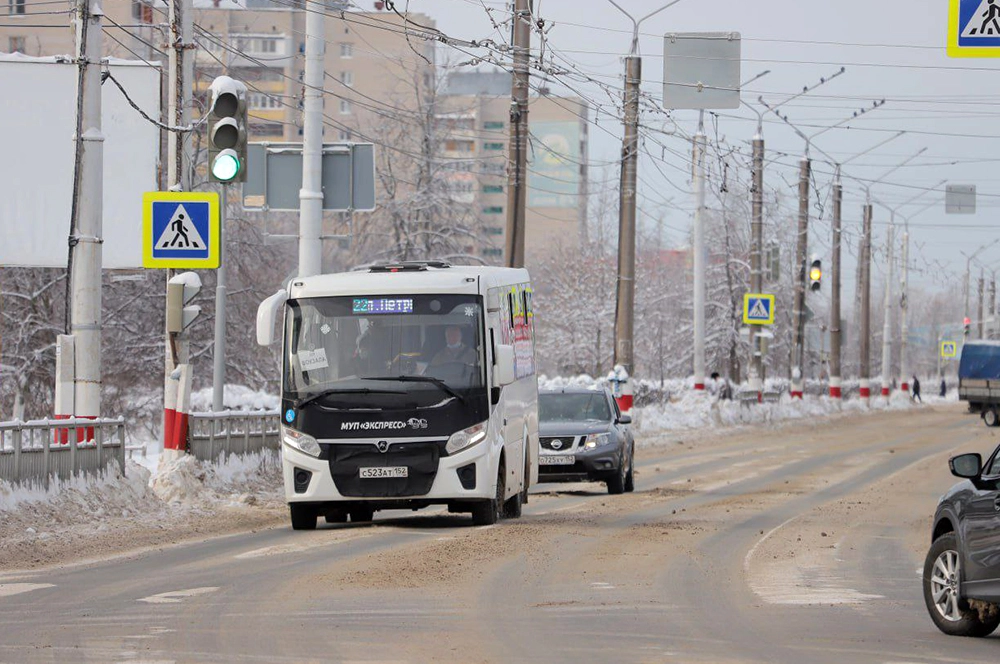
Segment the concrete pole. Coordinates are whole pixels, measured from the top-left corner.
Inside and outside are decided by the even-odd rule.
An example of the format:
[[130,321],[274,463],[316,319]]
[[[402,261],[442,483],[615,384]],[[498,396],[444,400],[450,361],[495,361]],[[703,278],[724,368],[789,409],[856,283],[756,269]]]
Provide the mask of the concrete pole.
[[[751,292],[760,294],[763,289],[763,269],[762,262],[763,240],[763,176],[765,145],[759,126],[758,131],[753,140],[752,195],[752,208],[751,233],[752,239],[751,256]],[[748,385],[751,392],[757,392],[758,401],[762,401],[763,357],[758,345],[757,326],[749,325],[750,337],[751,361]]]
[[841,269],[841,255],[842,203],[843,190],[840,178],[840,169],[838,165],[836,172],[833,188],[833,210],[832,231],[830,333],[831,344],[829,366],[830,382],[829,391],[830,397],[838,399],[842,398],[841,347],[841,284],[842,280]]
[[103,196],[103,151],[101,77],[101,62],[103,54],[102,12],[98,5],[92,6],[90,0],[81,0],[78,6],[80,26],[80,65],[82,69],[82,102],[77,212],[71,241],[75,243],[71,275],[71,331],[75,339],[74,416],[94,418],[101,416],[101,367],[102,248]]
[[859,336],[860,355],[859,360],[859,375],[860,397],[866,401],[870,398],[870,352],[871,330],[870,312],[871,304],[871,285],[870,281],[871,263],[872,219],[873,210],[870,203],[864,206],[862,254],[859,267],[861,278],[861,299],[860,306],[861,328]]
[[213,359],[213,412],[220,412],[224,410],[225,360],[226,352],[226,301],[227,297],[226,274],[226,248],[225,243],[228,194],[229,185],[223,183],[220,187],[221,191],[220,222],[220,261],[219,266],[216,270],[216,284],[215,313]]
[[978,339],[984,339],[984,326],[983,322],[984,314],[984,273],[981,269],[981,274],[978,283],[978,295],[977,299],[978,303],[978,312],[977,319]]
[[634,301],[636,218],[636,192],[637,182],[639,93],[641,78],[641,58],[629,55],[626,60],[624,140],[623,138],[620,184],[620,202],[618,252],[618,265],[615,326],[614,364],[623,366],[630,377],[633,371],[634,359]]
[[809,186],[811,167],[811,161],[808,156],[804,156],[800,161],[798,234],[794,268],[795,288],[793,310],[793,321],[794,331],[791,361],[791,385],[790,394],[792,398],[802,398],[804,387],[803,365],[804,357],[804,334],[806,282],[806,256],[808,245],[808,224]]
[[303,167],[302,187],[299,192],[300,206],[299,233],[299,263],[298,276],[303,277],[316,275],[322,273],[322,242],[321,237],[323,217],[322,164],[323,136],[323,91],[325,67],[325,14],[316,6],[306,11],[305,26],[305,56],[303,118]]
[[694,283],[693,306],[694,363],[693,368],[695,390],[704,390],[706,370],[705,346],[706,264],[705,230],[704,226],[706,163],[707,140],[704,130],[704,111],[700,111],[698,130],[694,138],[693,158],[694,172],[694,191],[696,199],[693,228],[694,233],[693,262],[693,279]]
[[509,130],[510,138],[508,153],[508,188],[507,223],[505,249],[506,265],[510,267],[523,267],[525,263],[526,207],[526,190],[528,142],[528,117],[530,38],[532,23],[532,13],[531,0],[513,0],[514,11],[512,24],[513,68]]
[[888,230],[886,248],[886,280],[884,298],[884,314],[882,360],[882,388],[881,392],[883,397],[889,397],[891,389],[891,359],[892,337],[892,310],[894,266],[894,215],[892,215]]
[[996,312],[996,283],[995,272],[992,276],[989,287],[988,304],[988,309],[990,325],[987,329],[987,337],[991,339],[995,338],[996,324],[995,316]]
[[910,372],[908,358],[908,287],[909,237],[908,230],[904,229],[902,246],[900,312],[901,319],[900,324],[900,359],[901,389],[908,394],[910,386],[909,382]]

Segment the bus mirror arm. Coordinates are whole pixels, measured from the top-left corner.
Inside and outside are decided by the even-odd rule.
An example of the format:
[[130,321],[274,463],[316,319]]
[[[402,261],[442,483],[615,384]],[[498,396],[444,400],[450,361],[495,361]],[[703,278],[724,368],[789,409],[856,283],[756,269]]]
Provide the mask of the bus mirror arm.
[[496,345],[494,361],[494,386],[501,387],[511,384],[516,381],[515,368],[515,354],[513,345],[501,345]]
[[288,299],[288,295],[285,290],[281,290],[262,301],[258,308],[256,323],[257,343],[262,346],[269,346],[279,339],[275,333],[275,325],[279,315]]

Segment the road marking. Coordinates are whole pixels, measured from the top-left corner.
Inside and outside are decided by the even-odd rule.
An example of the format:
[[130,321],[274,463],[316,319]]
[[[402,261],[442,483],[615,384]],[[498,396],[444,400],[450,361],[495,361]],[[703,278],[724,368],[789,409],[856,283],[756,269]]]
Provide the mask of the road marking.
[[364,533],[338,539],[319,539],[312,541],[304,540],[269,546],[245,552],[234,556],[234,558],[240,560],[305,552],[315,548],[349,542],[360,538],[373,536],[371,532]]
[[55,584],[43,583],[8,583],[4,584],[0,584],[0,597],[7,597],[50,587],[54,587]]
[[220,587],[202,587],[190,589],[166,592],[139,599],[136,601],[155,604],[180,603],[185,599],[210,593],[217,591]]
[[605,582],[591,582],[591,587],[601,590],[608,590],[615,589],[615,586],[609,583]]

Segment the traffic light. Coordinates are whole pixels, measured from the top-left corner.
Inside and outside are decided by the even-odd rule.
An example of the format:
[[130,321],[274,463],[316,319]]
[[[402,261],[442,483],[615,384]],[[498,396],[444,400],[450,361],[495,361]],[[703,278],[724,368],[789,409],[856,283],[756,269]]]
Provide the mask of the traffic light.
[[202,286],[200,278],[195,272],[184,272],[173,277],[168,281],[166,321],[167,333],[181,333],[190,326],[200,313],[200,307],[196,305],[188,306],[189,302],[200,292]]
[[821,260],[817,257],[813,257],[808,274],[809,280],[809,289],[814,292],[819,291],[821,287],[822,273],[822,267]]
[[969,317],[965,317],[963,322],[964,328],[963,333],[965,337],[968,337],[970,333],[971,320]]
[[246,182],[247,140],[248,136],[247,117],[247,89],[244,84],[227,76],[220,76],[213,81],[210,88],[212,98],[208,121],[209,165],[210,179],[216,183]]

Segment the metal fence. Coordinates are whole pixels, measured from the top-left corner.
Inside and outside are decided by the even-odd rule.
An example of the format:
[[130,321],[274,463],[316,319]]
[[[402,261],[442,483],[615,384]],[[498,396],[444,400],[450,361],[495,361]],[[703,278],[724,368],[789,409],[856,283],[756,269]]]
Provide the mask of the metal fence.
[[244,454],[268,450],[278,450],[280,446],[280,423],[278,411],[227,411],[218,413],[190,413],[189,418],[189,452],[199,459],[214,462],[222,456],[225,460],[230,454]]
[[125,418],[114,419],[76,419],[18,421],[0,422],[0,479],[19,484],[36,483],[49,487],[51,476],[67,479],[78,474],[99,474],[112,463],[117,463],[119,470],[124,473],[125,459]]

